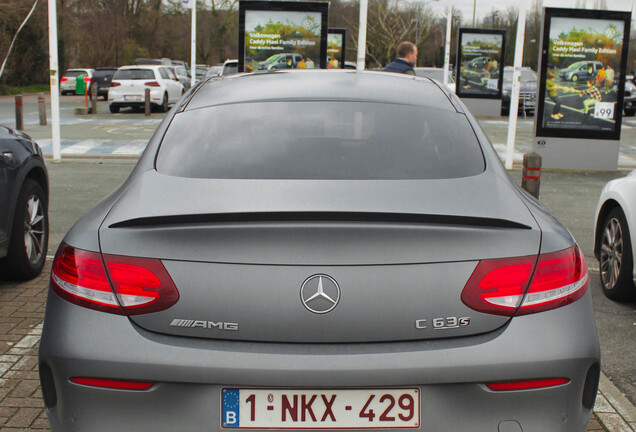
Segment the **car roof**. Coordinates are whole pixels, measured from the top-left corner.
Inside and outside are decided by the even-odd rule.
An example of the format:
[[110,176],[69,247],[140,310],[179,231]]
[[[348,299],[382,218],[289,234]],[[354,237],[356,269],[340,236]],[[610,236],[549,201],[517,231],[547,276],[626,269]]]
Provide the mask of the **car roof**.
[[200,86],[187,105],[187,110],[223,104],[275,101],[357,101],[402,104],[432,107],[439,109],[454,110],[447,93],[431,80],[410,75],[380,72],[362,72],[343,69],[339,70],[294,70],[232,75],[221,79],[209,80]]

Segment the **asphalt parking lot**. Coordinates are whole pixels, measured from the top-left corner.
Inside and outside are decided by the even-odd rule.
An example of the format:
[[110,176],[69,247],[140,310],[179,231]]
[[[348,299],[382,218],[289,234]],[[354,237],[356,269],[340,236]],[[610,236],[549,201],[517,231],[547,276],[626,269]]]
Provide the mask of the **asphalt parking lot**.
[[[636,121],[632,132],[629,122],[625,126],[621,143],[621,171],[614,173],[560,172],[544,172],[540,200],[563,221],[580,243],[590,266],[595,313],[602,346],[604,375],[599,396],[588,431],[633,432],[636,428],[636,304],[619,304],[609,301],[602,295],[598,281],[598,265],[591,253],[594,210],[602,186],[610,179],[623,176],[631,169],[636,168]],[[59,164],[48,162],[51,184],[50,214],[51,232],[49,256],[53,254],[64,234],[81,214],[120,184],[131,170],[137,157],[164,114],[152,114],[149,118],[139,113],[125,112],[115,115],[107,113],[107,105],[101,102],[100,114],[89,118],[73,115],[72,108],[83,101],[78,97],[62,97],[62,112],[63,162]],[[50,258],[42,275],[31,282],[19,283],[0,280],[0,431],[50,430],[41,399],[37,370],[37,347],[42,326],[50,266]],[[37,125],[37,105],[34,114],[29,104],[25,102],[26,132],[42,144],[47,154],[46,140],[50,140],[50,126]],[[482,125],[501,154],[507,132],[507,119],[482,119]],[[516,161],[528,150],[531,137],[531,120],[520,118]],[[0,124],[12,126],[12,98],[0,98]],[[520,170],[510,172],[513,178],[520,184]]]

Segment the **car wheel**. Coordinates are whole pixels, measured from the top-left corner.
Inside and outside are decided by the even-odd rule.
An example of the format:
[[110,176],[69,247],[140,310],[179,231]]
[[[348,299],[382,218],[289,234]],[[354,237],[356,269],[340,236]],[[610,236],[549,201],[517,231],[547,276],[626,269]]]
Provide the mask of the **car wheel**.
[[13,279],[25,280],[33,278],[40,273],[45,262],[48,245],[49,228],[48,223],[48,205],[46,197],[41,186],[34,179],[27,179],[21,189],[18,198],[12,226],[8,255],[1,261],[2,273]]
[[167,112],[168,110],[168,98],[167,94],[164,93],[164,95],[161,107],[160,108],[161,112]]
[[630,235],[625,216],[621,208],[616,206],[608,215],[603,223],[600,254],[599,258],[601,283],[605,295],[612,300],[622,301],[636,298],[633,279],[633,261]]
[[576,83],[578,80],[578,75],[574,74],[576,75],[572,75],[572,81]]
[[120,109],[120,107],[115,105],[109,105],[109,109],[111,113],[119,113]]

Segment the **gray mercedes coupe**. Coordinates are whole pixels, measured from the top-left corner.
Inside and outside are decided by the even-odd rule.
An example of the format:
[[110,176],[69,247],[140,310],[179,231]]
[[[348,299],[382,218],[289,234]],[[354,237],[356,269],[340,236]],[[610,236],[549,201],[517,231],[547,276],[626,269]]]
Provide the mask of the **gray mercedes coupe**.
[[126,182],[81,218],[64,238],[54,260],[39,359],[42,390],[53,431],[97,431],[362,430],[410,429],[423,432],[584,432],[589,421],[599,380],[600,349],[592,311],[587,268],[581,249],[563,225],[512,182],[485,134],[457,96],[428,79],[394,73],[343,71],[285,71],[238,75],[202,82],[186,94],[164,119]]

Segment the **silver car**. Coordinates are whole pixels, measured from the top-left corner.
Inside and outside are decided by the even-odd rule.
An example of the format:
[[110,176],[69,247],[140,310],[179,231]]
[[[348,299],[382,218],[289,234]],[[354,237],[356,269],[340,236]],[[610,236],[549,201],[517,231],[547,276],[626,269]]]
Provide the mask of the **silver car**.
[[599,377],[600,351],[592,310],[587,268],[581,250],[564,226],[511,181],[479,125],[453,93],[429,79],[396,74],[317,70],[243,74],[204,82],[165,117],[126,183],[82,217],[62,241],[54,261],[39,360],[44,401],[53,431],[158,431],[411,429],[416,431],[585,432],[593,408]]

